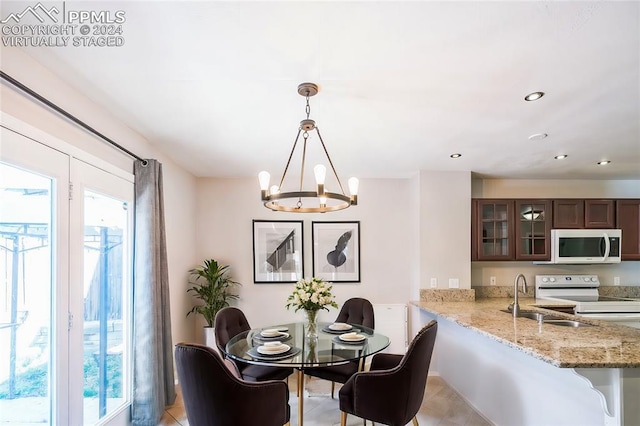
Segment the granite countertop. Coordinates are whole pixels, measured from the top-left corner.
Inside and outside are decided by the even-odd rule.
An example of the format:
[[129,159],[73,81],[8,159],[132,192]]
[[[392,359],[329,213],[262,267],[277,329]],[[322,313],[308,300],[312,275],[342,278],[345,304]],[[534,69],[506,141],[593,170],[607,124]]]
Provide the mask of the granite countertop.
[[640,329],[618,325],[610,322],[586,319],[537,307],[533,298],[520,299],[520,309],[548,313],[570,319],[574,319],[593,325],[588,327],[571,327],[546,324],[539,325],[537,321],[526,318],[513,318],[510,313],[501,312],[512,302],[512,298],[490,298],[471,301],[418,301],[410,303],[423,310],[453,322],[557,367],[566,368],[640,368]]

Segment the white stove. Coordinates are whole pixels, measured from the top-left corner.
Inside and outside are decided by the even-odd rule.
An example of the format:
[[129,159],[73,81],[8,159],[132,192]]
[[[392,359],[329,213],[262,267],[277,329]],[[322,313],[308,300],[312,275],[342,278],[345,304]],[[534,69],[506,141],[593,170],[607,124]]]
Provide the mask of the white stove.
[[640,300],[636,299],[602,296],[599,293],[600,282],[597,275],[536,275],[535,280],[536,300],[552,300],[558,302],[566,302],[574,305],[574,314],[591,318],[617,322],[624,325],[640,328]]

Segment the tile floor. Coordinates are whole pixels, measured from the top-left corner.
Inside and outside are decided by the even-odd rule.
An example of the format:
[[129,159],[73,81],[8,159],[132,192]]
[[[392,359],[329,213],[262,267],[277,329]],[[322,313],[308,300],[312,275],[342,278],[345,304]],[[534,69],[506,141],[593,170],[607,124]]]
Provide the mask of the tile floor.
[[[420,426],[488,426],[492,424],[484,419],[438,376],[429,376],[427,388],[422,406],[417,417]],[[305,387],[304,414],[304,426],[339,426],[340,416],[337,399],[331,399],[329,395],[330,389],[330,382],[308,377],[308,383]],[[181,396],[178,388],[178,397],[174,405],[166,409],[159,426],[189,426]],[[295,375],[291,375],[289,379],[291,415],[291,426],[297,426],[297,404]],[[362,426],[362,420],[353,416],[348,416],[348,426]],[[336,395],[340,385],[336,384]]]

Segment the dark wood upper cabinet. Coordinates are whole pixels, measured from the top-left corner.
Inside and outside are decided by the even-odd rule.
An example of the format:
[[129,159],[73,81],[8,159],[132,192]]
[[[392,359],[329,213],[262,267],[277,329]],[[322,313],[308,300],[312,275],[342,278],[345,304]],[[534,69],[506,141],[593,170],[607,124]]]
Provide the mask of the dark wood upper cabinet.
[[550,234],[552,221],[551,208],[552,204],[550,200],[534,200],[516,199],[514,209],[515,216],[514,220],[515,236],[514,240],[515,248],[515,260],[550,260]]
[[585,228],[600,229],[609,229],[615,227],[615,200],[593,199],[557,199],[553,201],[553,228],[560,229],[581,229]]
[[551,259],[551,229],[608,229],[617,228],[622,229],[622,260],[640,260],[640,199],[472,199],[472,236],[471,259],[475,261],[503,261],[518,260],[545,261]]
[[472,224],[472,260],[496,261],[509,260],[514,260],[514,249],[513,238],[514,238],[513,225],[514,221],[513,216],[514,200],[509,200],[473,199],[472,212],[472,216],[474,220]]
[[584,211],[584,200],[580,199],[555,199],[553,202],[553,228],[560,229],[579,229],[584,228],[584,220],[585,216]]
[[621,200],[616,200],[616,219],[617,227],[622,230],[622,239],[621,260],[640,260],[640,199],[623,199]]
[[615,228],[615,200],[608,200],[586,199],[584,202],[585,221],[584,226],[585,228],[606,229]]

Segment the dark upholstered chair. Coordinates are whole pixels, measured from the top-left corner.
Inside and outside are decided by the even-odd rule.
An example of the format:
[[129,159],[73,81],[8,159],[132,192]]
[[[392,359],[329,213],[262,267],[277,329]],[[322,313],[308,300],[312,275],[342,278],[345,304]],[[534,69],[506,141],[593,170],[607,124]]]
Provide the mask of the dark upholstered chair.
[[375,322],[373,306],[369,300],[362,298],[350,298],[343,304],[335,322],[342,322],[351,324],[362,325],[371,329],[375,329]]
[[[225,354],[224,349],[229,340],[236,335],[251,328],[244,314],[240,309],[233,307],[225,307],[217,313],[214,324],[216,344],[221,354]],[[250,364],[237,361],[234,361],[244,380],[248,381],[257,382],[268,380],[283,380],[293,373],[293,369],[284,367],[270,367]]]
[[224,360],[214,349],[196,344],[180,343],[175,346],[175,356],[179,383],[182,393],[188,421],[191,426],[218,426],[241,425],[279,426],[288,425],[290,420],[289,391],[286,383],[278,380],[255,383],[242,380],[234,364],[228,360]]
[[423,328],[419,332],[412,341],[405,355],[384,354],[384,353],[374,355],[369,371],[355,373],[344,385],[339,392],[339,405],[341,412],[341,426],[346,426],[347,414],[352,414],[361,418],[386,425],[395,426],[405,426],[411,419],[416,426],[418,421],[415,417],[421,405],[424,395],[429,368],[437,332],[437,321],[432,321]]
[[[350,298],[343,304],[335,322],[341,322],[356,325],[361,325],[372,330],[375,328],[374,310],[372,305],[367,299],[361,298]],[[335,382],[344,383],[355,373],[359,370],[359,363],[355,362],[350,362],[343,364],[334,366],[304,369],[304,373],[311,376],[331,381],[331,398],[334,394]]]

